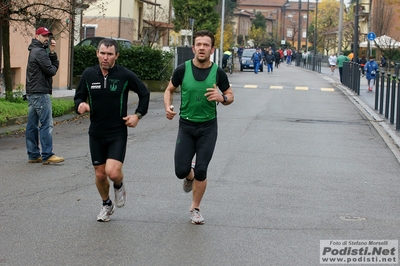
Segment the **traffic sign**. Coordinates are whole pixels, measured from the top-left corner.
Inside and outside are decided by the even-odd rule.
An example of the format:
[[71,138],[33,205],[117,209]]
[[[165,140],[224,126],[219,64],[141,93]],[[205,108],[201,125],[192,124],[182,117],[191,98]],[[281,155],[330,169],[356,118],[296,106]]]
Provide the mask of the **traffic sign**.
[[367,36],[368,40],[372,41],[376,38],[376,34],[373,32],[369,32]]

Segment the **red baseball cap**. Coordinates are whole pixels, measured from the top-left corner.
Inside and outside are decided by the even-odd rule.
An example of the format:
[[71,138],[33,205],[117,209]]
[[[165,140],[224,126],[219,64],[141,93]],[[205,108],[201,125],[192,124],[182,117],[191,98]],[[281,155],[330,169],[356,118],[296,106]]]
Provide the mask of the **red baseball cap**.
[[36,30],[36,35],[53,35],[48,29],[44,27],[41,27]]

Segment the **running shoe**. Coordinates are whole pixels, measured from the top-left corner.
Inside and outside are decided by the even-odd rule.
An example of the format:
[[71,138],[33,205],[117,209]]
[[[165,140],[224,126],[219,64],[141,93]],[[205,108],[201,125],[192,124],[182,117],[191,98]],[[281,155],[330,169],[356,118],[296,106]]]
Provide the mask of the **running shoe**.
[[113,214],[115,210],[115,204],[114,206],[113,202],[111,206],[105,205],[103,205],[99,215],[97,217],[97,221],[102,222],[106,222],[110,221],[110,217],[109,216]]
[[124,184],[123,184],[120,189],[115,189],[114,187],[115,199],[115,203],[116,207],[120,208],[124,206],[126,201],[126,192]]
[[191,212],[191,222],[192,224],[196,224],[199,225],[204,224],[204,219],[200,212],[201,211],[197,208],[195,208],[189,212]]
[[[190,180],[187,180],[189,179],[185,178],[183,184],[183,188],[184,192],[188,193],[192,190],[193,180],[194,179]],[[192,162],[191,168],[194,169],[195,167],[195,162]]]

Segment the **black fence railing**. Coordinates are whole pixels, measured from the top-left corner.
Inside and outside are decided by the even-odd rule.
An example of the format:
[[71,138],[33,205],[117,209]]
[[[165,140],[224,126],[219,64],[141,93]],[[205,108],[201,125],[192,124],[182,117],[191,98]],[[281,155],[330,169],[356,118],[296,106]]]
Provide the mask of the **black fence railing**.
[[399,70],[400,66],[396,65],[392,71],[385,73],[385,71],[378,71],[376,78],[375,101],[375,108],[379,113],[380,115],[384,115],[385,119],[389,120],[390,124],[396,124],[395,129],[400,131],[400,83]]
[[358,63],[352,62],[345,62],[343,63],[342,76],[342,84],[344,85],[353,91],[358,95],[360,95],[360,80],[361,72],[362,72]]
[[302,54],[297,54],[295,60],[295,62],[296,66],[304,68],[321,73],[322,65],[322,56],[318,55],[314,56],[313,54],[310,54],[306,57],[308,58],[303,58]]

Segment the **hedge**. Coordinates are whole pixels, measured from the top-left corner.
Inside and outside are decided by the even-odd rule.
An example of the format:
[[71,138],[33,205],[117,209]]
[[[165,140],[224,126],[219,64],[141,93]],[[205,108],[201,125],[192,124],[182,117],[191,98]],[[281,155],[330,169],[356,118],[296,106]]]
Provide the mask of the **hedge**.
[[[131,48],[120,48],[119,56],[116,63],[129,69],[136,73],[141,80],[161,80],[159,81],[169,80],[173,71],[173,52],[164,51],[146,46],[131,46]],[[92,46],[78,46],[74,48],[74,67],[73,73],[75,77],[81,75],[85,68],[98,64],[98,60],[96,56],[96,48]]]

